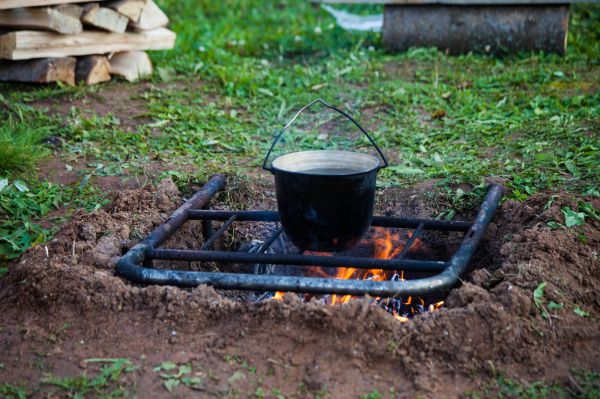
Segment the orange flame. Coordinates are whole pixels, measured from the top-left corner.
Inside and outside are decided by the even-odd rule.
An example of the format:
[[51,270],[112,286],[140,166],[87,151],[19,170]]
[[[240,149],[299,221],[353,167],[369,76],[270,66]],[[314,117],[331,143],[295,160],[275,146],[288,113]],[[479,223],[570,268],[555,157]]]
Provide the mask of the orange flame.
[[[392,259],[398,256],[404,248],[405,243],[401,238],[400,234],[392,234],[389,230],[381,228],[376,228],[373,240],[374,246],[374,252],[373,257],[379,259]],[[339,268],[335,278],[340,279],[369,279],[375,281],[382,281],[391,279],[394,273],[393,271],[378,269],[359,269],[351,268]],[[346,303],[352,299],[352,295],[337,296],[339,295],[332,295],[331,300],[331,304],[335,304]],[[410,250],[416,249],[421,246],[421,241],[417,238]],[[404,280],[404,274],[402,270],[400,280]],[[410,231],[408,237],[412,237]]]
[[[380,228],[376,228],[373,240],[374,249],[373,257],[379,259],[392,259],[398,256],[403,250],[406,243],[398,233],[391,233],[388,229]],[[391,280],[395,273],[393,270],[373,269],[360,269],[352,267],[338,268],[335,277],[337,279],[367,279],[375,281],[382,281]],[[354,297],[350,295],[334,295],[330,296],[330,304],[333,305],[347,303]],[[309,270],[310,275],[322,277],[331,277],[322,267],[311,267]],[[419,249],[422,245],[421,239],[416,238],[410,248],[411,252]],[[433,311],[440,308],[445,302],[441,301],[428,306],[428,310]],[[406,322],[410,318],[394,313],[393,317],[401,322]],[[326,256],[332,256],[332,253],[307,251],[306,253],[315,255]],[[285,292],[276,292],[275,296],[271,299],[278,300],[283,300]],[[405,302],[406,305],[411,305],[415,299],[410,295]],[[404,271],[400,271],[400,275],[395,278],[404,281]],[[418,297],[420,303],[424,308],[425,304],[423,299]],[[411,307],[410,312],[414,314],[414,309]],[[408,238],[410,239],[412,235],[409,231]]]

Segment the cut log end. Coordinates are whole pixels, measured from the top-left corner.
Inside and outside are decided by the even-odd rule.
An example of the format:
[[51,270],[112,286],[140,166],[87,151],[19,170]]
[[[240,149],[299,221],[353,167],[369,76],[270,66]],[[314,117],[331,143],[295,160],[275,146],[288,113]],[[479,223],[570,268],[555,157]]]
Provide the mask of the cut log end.
[[112,80],[111,79],[110,72],[110,64],[106,56],[99,55],[92,55],[90,56],[82,57],[77,60],[77,65],[75,73],[75,78],[77,82],[83,82],[87,85],[91,85]]
[[110,8],[123,15],[127,17],[130,21],[135,22],[139,21],[141,14],[149,2],[146,0],[118,0],[106,3],[106,7]]
[[140,31],[147,30],[151,30],[168,26],[169,20],[167,16],[159,7],[153,0],[149,0],[146,6],[143,10],[140,16],[138,21],[130,23],[130,27]]
[[85,7],[81,19],[82,22],[88,25],[111,32],[120,33],[124,33],[129,22],[128,18],[109,8],[103,7],[96,3],[94,3]]
[[63,82],[70,85],[75,85],[75,75],[76,59],[72,57],[63,57],[61,58],[49,58],[12,62],[5,61],[0,63],[0,81],[5,81],[35,83],[42,83]]
[[129,51],[127,52],[122,52],[114,54],[110,61],[110,73],[113,75],[119,76],[131,82],[136,81],[144,77],[152,75],[153,70],[151,61],[147,53],[140,51]]

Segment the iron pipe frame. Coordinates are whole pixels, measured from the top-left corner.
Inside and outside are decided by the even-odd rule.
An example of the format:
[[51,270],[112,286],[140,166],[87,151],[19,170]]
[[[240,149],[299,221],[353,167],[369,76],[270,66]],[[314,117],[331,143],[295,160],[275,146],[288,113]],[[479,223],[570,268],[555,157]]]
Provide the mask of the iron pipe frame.
[[[490,184],[485,198],[473,222],[464,222],[384,217],[374,217],[372,225],[377,226],[411,229],[415,230],[399,256],[390,260],[342,256],[327,256],[296,254],[274,254],[264,253],[283,231],[280,227],[265,242],[256,253],[197,250],[164,249],[158,248],[188,220],[201,220],[206,228],[211,220],[226,221],[224,225],[208,238],[206,247],[210,247],[233,222],[276,222],[280,219],[275,211],[222,211],[202,209],[215,194],[225,186],[225,176],[215,175],[161,225],[126,253],[117,264],[117,273],[130,281],[142,284],[173,285],[183,287],[194,287],[204,284],[223,289],[299,292],[321,294],[343,294],[388,297],[414,295],[426,295],[453,287],[464,272],[474,252],[497,208],[502,195],[502,186]],[[209,261],[302,266],[346,267],[431,272],[439,273],[432,276],[413,280],[394,281],[344,280],[330,278],[263,275],[240,273],[208,272],[156,269],[144,266],[154,259],[194,261]],[[409,249],[423,230],[457,231],[465,233],[460,246],[449,261],[405,259]]]

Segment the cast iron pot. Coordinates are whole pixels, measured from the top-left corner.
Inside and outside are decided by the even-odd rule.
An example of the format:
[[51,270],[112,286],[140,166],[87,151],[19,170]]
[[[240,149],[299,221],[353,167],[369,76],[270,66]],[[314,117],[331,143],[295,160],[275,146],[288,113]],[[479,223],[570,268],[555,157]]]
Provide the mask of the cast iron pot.
[[[386,158],[369,134],[349,115],[321,100],[316,100],[301,109],[296,114],[275,138],[263,162],[263,168],[272,172],[275,178],[276,195],[281,224],[288,238],[301,250],[336,252],[347,250],[359,242],[370,226],[373,214],[377,172],[388,165]],[[300,114],[315,103],[319,103],[341,114],[356,125],[376,149],[381,159],[361,152],[325,150],[293,152],[275,158],[268,167],[267,163],[273,149],[282,136]]]

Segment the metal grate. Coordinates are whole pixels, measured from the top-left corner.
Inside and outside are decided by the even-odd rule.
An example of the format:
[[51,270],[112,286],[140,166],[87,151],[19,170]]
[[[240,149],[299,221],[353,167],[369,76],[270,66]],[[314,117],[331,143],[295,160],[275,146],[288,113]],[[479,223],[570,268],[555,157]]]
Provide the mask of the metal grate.
[[[486,196],[473,222],[399,218],[374,216],[372,226],[412,229],[413,233],[400,254],[395,259],[378,259],[348,256],[326,256],[299,254],[275,254],[266,252],[283,232],[281,228],[277,229],[256,252],[234,252],[209,250],[218,238],[235,222],[279,222],[278,213],[273,211],[221,211],[200,209],[225,185],[225,176],[215,175],[165,222],[123,256],[117,266],[117,273],[133,282],[144,284],[172,285],[184,287],[193,287],[203,284],[225,289],[232,289],[333,294],[369,295],[384,297],[416,295],[424,295],[450,288],[455,285],[459,277],[465,270],[501,199],[502,187],[498,185],[490,185]],[[263,275],[235,273],[187,271],[156,269],[151,267],[152,259],[165,260],[246,263],[264,265],[277,265],[341,267],[429,272],[438,272],[434,276],[404,281],[345,280],[330,278]],[[407,259],[411,246],[424,230],[455,231],[464,233],[461,245],[448,261]],[[210,236],[199,250],[162,249],[158,247],[171,236],[188,220],[202,220],[205,233]],[[216,231],[212,232],[211,223],[215,220],[226,222]]]

